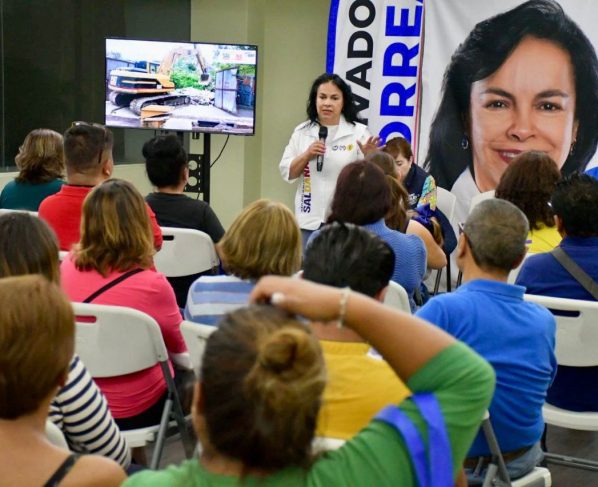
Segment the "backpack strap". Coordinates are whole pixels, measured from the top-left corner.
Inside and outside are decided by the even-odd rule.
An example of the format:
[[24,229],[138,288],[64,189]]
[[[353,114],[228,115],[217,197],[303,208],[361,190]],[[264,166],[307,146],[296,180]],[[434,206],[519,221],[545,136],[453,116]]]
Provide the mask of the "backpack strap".
[[136,268],[125,273],[111,281],[93,293],[84,300],[83,299],[82,303],[90,303],[100,295],[121,282],[127,279],[133,275],[143,271],[144,269],[140,268]]
[[402,435],[411,457],[419,487],[452,487],[454,483],[453,478],[451,449],[439,404],[432,393],[421,393],[411,397],[428,426],[428,438],[429,452],[427,456],[425,444],[419,432],[409,417],[399,408],[393,405],[383,409],[375,418],[385,422],[393,427]]
[[594,299],[598,300],[598,284],[559,246],[550,252],[554,257],[571,275],[586,291],[592,295]]

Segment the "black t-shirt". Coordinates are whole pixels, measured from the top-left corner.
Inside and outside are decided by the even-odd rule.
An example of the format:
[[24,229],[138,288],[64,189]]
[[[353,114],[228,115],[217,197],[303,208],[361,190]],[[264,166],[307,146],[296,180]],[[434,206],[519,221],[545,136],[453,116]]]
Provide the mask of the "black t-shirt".
[[200,200],[195,200],[183,194],[174,194],[153,192],[146,197],[147,202],[156,215],[159,226],[196,229],[207,233],[215,243],[219,241],[224,234],[224,230],[217,216],[208,204]]

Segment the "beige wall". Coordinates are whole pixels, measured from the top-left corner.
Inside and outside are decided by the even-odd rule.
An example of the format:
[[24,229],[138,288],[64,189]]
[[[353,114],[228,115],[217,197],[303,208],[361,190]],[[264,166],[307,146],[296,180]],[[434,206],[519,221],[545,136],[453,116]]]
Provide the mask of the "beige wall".
[[[198,41],[252,43],[258,45],[259,66],[258,71],[256,137],[231,137],[223,154],[212,170],[211,203],[226,228],[245,205],[261,197],[279,200],[292,207],[295,188],[281,180],[277,166],[293,128],[305,119],[305,105],[310,85],[314,78],[325,71],[326,36],[329,2],[321,0],[304,0],[297,2],[266,0],[192,0],[191,39]],[[212,136],[212,157],[216,156],[225,140],[225,136]],[[201,142],[192,141],[191,152],[202,152]]]

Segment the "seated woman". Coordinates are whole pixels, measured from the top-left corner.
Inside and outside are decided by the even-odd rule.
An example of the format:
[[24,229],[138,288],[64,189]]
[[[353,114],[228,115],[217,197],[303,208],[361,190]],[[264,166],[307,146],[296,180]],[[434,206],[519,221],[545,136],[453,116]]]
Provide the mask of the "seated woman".
[[38,211],[39,206],[43,199],[59,191],[64,182],[62,179],[65,167],[63,145],[63,138],[59,133],[48,129],[35,129],[27,135],[15,159],[16,164],[20,171],[18,175],[14,180],[7,183],[0,194],[0,208],[13,209],[21,209],[31,211]]
[[402,182],[408,193],[408,208],[413,209],[428,204],[432,210],[436,210],[436,183],[433,177],[422,168],[414,163],[414,157],[410,143],[404,137],[397,137],[387,141],[383,151],[391,155],[395,162],[397,179]]
[[403,287],[408,294],[412,311],[416,309],[414,297],[414,291],[420,287],[426,268],[426,248],[421,238],[415,235],[407,235],[389,228],[385,223],[385,218],[391,208],[392,203],[390,190],[384,173],[374,164],[363,159],[349,164],[344,167],[339,175],[331,205],[331,212],[326,223],[337,221],[359,225],[379,236],[389,244],[395,254],[395,264],[392,279]]
[[[412,460],[402,436],[387,422],[376,419],[338,450],[328,452],[316,458],[312,457],[312,442],[326,377],[321,351],[316,338],[304,322],[290,313],[321,322],[338,321],[358,334],[380,352],[394,370],[414,392],[432,392],[440,404],[449,443],[440,456],[451,459],[448,474],[455,478],[492,396],[494,377],[491,367],[469,348],[423,321],[395,310],[359,293],[312,283],[305,280],[270,276],[259,281],[252,294],[252,302],[269,301],[277,307],[262,305],[238,310],[226,316],[208,341],[194,398],[194,426],[203,447],[200,457],[160,472],[143,472],[130,477],[124,486],[238,485],[304,486],[389,485],[412,486],[421,485],[415,476]],[[430,432],[413,400],[407,398],[399,407],[423,434],[426,447]]]
[[[129,467],[131,458],[129,448],[116,425],[104,398],[79,357],[75,354],[70,361],[66,383],[58,390],[50,405],[50,420],[60,428],[72,451],[80,453],[88,453],[106,456],[116,461],[125,468]],[[50,281],[59,284],[58,242],[56,236],[45,222],[26,213],[14,213],[0,216],[0,278],[30,274],[41,274]]]
[[71,305],[57,285],[38,275],[0,278],[0,355],[2,362],[0,369],[0,468],[2,485],[19,486],[41,485],[118,486],[125,478],[124,470],[112,460],[96,455],[80,456],[52,445],[46,438],[45,425],[50,405],[59,389],[65,385],[74,349],[74,319]]
[[[166,347],[173,362],[184,369],[191,366],[186,346],[180,331],[181,315],[172,289],[165,277],[154,270],[152,257],[154,252],[152,231],[144,200],[137,190],[128,182],[113,178],[97,186],[86,197],[83,206],[81,226],[81,240],[61,264],[62,286],[72,301],[124,306],[139,310],[153,317],[160,327]],[[94,379],[106,397],[117,423],[122,430],[137,428],[160,423],[167,388],[159,363],[143,371],[119,377]],[[96,293],[103,288],[102,294]]]
[[300,270],[302,248],[300,229],[292,212],[283,204],[265,199],[261,199],[247,206],[237,217],[216,247],[223,267],[227,275],[221,276],[201,276],[190,288],[185,311],[185,319],[203,324],[216,325],[224,314],[247,304],[250,293],[258,278],[270,274],[289,276]]
[[549,252],[559,245],[562,238],[557,229],[552,209],[549,202],[558,182],[561,178],[561,174],[556,164],[546,153],[537,151],[529,151],[521,154],[512,160],[503,174],[495,191],[495,197],[509,201],[518,207],[526,216],[529,222],[530,230],[528,237],[529,253]]
[[[409,196],[402,183],[397,179],[395,162],[387,152],[375,151],[367,155],[366,160],[375,164],[384,172],[391,194],[391,207],[385,218],[386,225],[390,228],[408,234],[413,234],[419,236],[426,246],[427,260],[427,268],[432,269],[439,269],[446,266],[447,258],[443,249],[443,239],[442,230],[436,216],[430,215],[423,220],[419,212],[415,210],[409,210],[408,203]],[[429,208],[429,206],[420,208],[423,214],[423,208]]]
[[[179,138],[173,135],[155,137],[145,143],[142,151],[145,161],[147,175],[152,185],[156,187],[156,191],[147,195],[146,200],[153,211],[160,226],[195,229],[207,233],[215,244],[223,237],[224,230],[218,218],[212,208],[206,202],[188,197],[183,193],[189,177],[188,157]],[[169,277],[168,280],[174,289],[178,304],[181,308],[185,308],[188,291],[191,285],[200,275],[192,274],[187,276]]]

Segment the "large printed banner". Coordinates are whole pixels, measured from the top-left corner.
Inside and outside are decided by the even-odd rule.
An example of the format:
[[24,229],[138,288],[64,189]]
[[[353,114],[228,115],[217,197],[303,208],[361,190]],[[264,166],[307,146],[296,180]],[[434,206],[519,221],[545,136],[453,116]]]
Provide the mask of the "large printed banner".
[[[326,70],[340,74],[351,86],[371,130],[386,139],[400,135],[411,141],[418,164],[429,168],[439,184],[466,199],[478,192],[494,189],[510,159],[522,151],[539,150],[548,153],[566,173],[596,165],[592,160],[598,140],[598,66],[594,46],[598,46],[598,10],[594,0],[537,0],[525,3],[519,0],[495,2],[472,0],[371,0],[370,0],[331,0]],[[451,81],[443,91],[443,79],[447,74]]]
[[332,0],[330,13],[327,56],[327,72],[335,72],[344,78],[351,86],[360,109],[360,116],[367,121],[372,133],[378,133],[384,139],[399,135],[404,137],[416,145],[419,106],[418,101],[420,88],[423,35],[423,0],[406,1],[402,2],[359,0],[350,1]]

